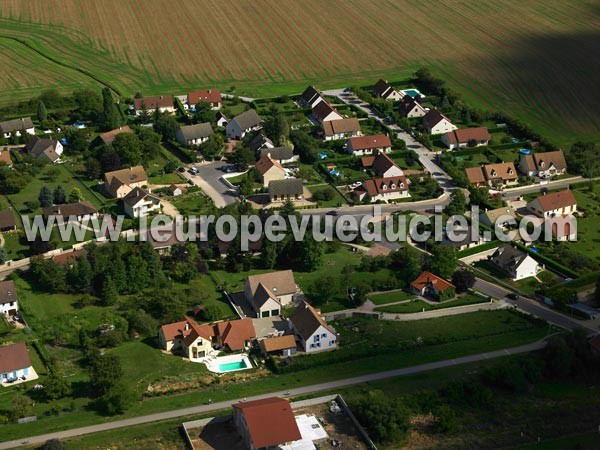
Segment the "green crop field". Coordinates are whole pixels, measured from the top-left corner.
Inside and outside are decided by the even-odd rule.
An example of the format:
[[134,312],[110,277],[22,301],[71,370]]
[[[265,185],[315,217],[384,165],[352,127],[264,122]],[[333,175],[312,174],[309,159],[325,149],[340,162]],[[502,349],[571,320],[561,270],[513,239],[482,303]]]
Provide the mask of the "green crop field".
[[180,94],[191,88],[216,87],[241,95],[270,96],[300,92],[310,82],[322,88],[374,83],[380,76],[392,81],[405,80],[417,67],[428,66],[474,106],[504,111],[527,122],[559,144],[582,139],[600,139],[597,105],[600,101],[595,79],[600,65],[597,28],[599,9],[592,0],[481,1],[453,0],[396,1],[358,0],[352,2],[308,0],[303,2],[262,0],[254,2],[191,0],[159,0],[144,3],[107,0],[92,3],[73,0],[0,0],[0,105],[26,98],[51,87],[67,92],[78,86],[110,86],[125,97],[140,91],[146,94]]

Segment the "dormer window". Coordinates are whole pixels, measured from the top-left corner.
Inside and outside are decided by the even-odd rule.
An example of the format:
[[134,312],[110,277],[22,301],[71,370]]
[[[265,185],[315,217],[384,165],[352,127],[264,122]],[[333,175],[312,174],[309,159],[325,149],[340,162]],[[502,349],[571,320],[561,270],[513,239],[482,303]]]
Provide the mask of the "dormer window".
[[513,170],[511,169],[509,169],[508,172],[511,176],[513,174]]
[[382,187],[383,190],[387,190],[387,185],[383,184]]
[[391,185],[391,189],[395,189],[396,187],[396,186],[393,182]]
[[496,175],[497,177],[497,172],[494,170],[492,170],[491,173],[491,175],[495,177]]
[[543,167],[545,166],[545,162],[543,161],[540,162],[540,167],[544,168]]
[[404,188],[404,184],[402,181],[399,186],[400,188]]

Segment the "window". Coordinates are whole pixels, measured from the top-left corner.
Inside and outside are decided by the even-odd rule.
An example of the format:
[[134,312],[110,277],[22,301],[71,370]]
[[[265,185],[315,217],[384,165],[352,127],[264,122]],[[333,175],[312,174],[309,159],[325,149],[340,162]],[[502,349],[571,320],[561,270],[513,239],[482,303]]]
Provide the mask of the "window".
[[311,344],[310,347],[311,348],[315,348],[315,344]]
[[333,340],[329,342],[329,346],[331,346],[335,345],[335,342],[337,341]]
[[318,344],[315,344],[317,348],[320,348],[321,347],[321,343],[316,343]]
[[264,319],[265,318],[269,317],[269,311],[263,311],[261,315]]
[[271,316],[278,316],[279,314],[279,310],[277,309],[271,311]]
[[319,335],[315,335],[313,339],[314,342],[318,342],[320,341],[320,337]]
[[326,332],[325,334],[324,332],[321,336],[321,338],[325,339],[327,336]]

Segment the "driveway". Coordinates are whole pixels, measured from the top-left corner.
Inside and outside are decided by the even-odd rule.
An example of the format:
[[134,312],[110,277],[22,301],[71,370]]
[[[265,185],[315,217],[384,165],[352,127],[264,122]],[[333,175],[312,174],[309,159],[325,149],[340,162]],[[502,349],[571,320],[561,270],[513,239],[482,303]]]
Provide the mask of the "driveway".
[[[187,179],[191,179],[195,185],[199,186],[206,195],[210,197],[218,208],[233,204],[237,201],[237,192],[229,188],[221,179],[225,172],[219,169],[230,164],[221,161],[211,162],[190,164],[186,166],[186,172],[181,174]],[[187,170],[191,167],[195,167],[199,170],[197,175],[192,175]]]

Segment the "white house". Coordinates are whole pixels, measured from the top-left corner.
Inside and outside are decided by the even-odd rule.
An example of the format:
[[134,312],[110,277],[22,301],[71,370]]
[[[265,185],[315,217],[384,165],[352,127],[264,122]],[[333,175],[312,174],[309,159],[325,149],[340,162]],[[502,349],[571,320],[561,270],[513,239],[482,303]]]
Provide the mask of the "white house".
[[138,98],[134,99],[134,107],[135,115],[139,116],[145,109],[147,113],[151,114],[158,109],[160,113],[174,113],[175,109],[173,97],[169,96],[156,96],[150,97]]
[[136,187],[127,194],[123,199],[124,212],[130,217],[135,218],[139,218],[147,216],[151,212],[160,210],[161,206],[160,198],[143,189]]
[[396,101],[402,99],[403,95],[400,91],[398,91],[391,86],[386,80],[381,79],[373,86],[373,94],[378,97],[385,99],[383,100]]
[[54,205],[49,207],[43,208],[43,215],[46,219],[51,216],[62,217],[65,222],[73,218],[78,222],[89,221],[98,217],[98,210],[92,203],[86,200],[68,204]]
[[206,90],[202,90],[189,93],[187,96],[186,102],[189,109],[201,102],[209,103],[211,105],[211,109],[216,110],[220,109],[222,105],[222,99],[221,94],[219,89],[210,89]]
[[244,112],[233,118],[226,126],[226,136],[232,139],[242,139],[248,132],[260,129],[262,125],[262,120],[255,110],[251,109]]
[[177,131],[176,135],[177,141],[181,144],[195,145],[199,145],[209,140],[210,136],[214,133],[211,125],[209,122],[192,125],[180,127]]
[[13,316],[18,313],[19,307],[18,302],[18,298],[13,281],[9,280],[0,282],[0,313],[6,317]]
[[326,350],[336,349],[337,344],[337,334],[334,329],[329,326],[319,312],[305,301],[302,302],[291,315],[289,319],[291,328],[297,336],[304,351],[308,353]]
[[229,120],[225,115],[220,112],[219,111],[216,115],[216,123],[218,127],[226,127],[229,121]]
[[432,135],[447,133],[452,131],[457,130],[457,127],[450,122],[450,120],[438,111],[434,109],[430,109],[423,117],[423,125],[426,132]]
[[37,136],[33,136],[27,143],[25,148],[28,154],[34,158],[38,159],[39,158],[44,159],[53,164],[60,162],[60,157],[63,152],[63,146],[60,141],[46,138],[40,138]]
[[295,162],[299,160],[299,155],[294,155],[292,148],[288,147],[275,147],[271,148],[267,147],[261,149],[258,153],[259,159],[266,156],[277,162],[281,164],[287,164]]
[[344,118],[333,108],[325,101],[320,101],[312,110],[312,114],[316,121],[322,124],[327,121],[340,120]]
[[300,105],[311,109],[315,107],[320,102],[324,101],[321,94],[317,89],[312,86],[308,86],[305,90],[301,95],[298,102]]
[[33,380],[39,378],[32,366],[25,343],[21,342],[12,345],[0,346],[0,382],[4,387],[23,382]]
[[524,155],[521,159],[519,166],[521,172],[528,176],[538,176],[542,178],[548,178],[552,176],[566,173],[567,169],[567,164],[563,153],[560,149],[559,151],[536,153],[532,155]]
[[357,156],[361,156],[367,154],[387,153],[391,152],[391,148],[392,144],[389,136],[382,134],[378,135],[360,136],[350,138],[347,143],[346,148],[347,153],[353,154]]
[[395,176],[391,177],[385,178],[368,179],[362,182],[361,186],[354,189],[354,194],[361,202],[368,195],[371,202],[395,200],[409,197],[408,182],[404,176]]
[[542,266],[537,261],[527,254],[515,248],[508,244],[504,244],[496,250],[494,254],[490,257],[490,261],[509,276],[514,282],[528,277],[534,276],[542,270]]
[[378,177],[385,178],[403,176],[404,172],[386,153],[379,153],[375,156],[369,156],[361,158],[362,166],[365,168],[370,168],[376,173]]
[[285,270],[256,275],[252,275],[247,278],[244,290],[246,300],[255,312],[257,318],[277,316],[280,315],[281,308],[291,303],[296,295],[300,292],[291,270]]
[[427,110],[417,102],[414,98],[409,95],[405,95],[402,99],[400,105],[399,111],[402,116],[408,118],[416,118],[426,116]]
[[577,202],[572,191],[567,189],[562,191],[545,194],[538,197],[527,204],[527,208],[535,215],[542,218],[547,219],[558,216],[574,214],[577,210]]
[[0,122],[0,132],[5,139],[9,139],[10,137],[14,136],[18,137],[24,134],[35,135],[35,129],[31,117],[26,117]]
[[134,167],[104,173],[104,190],[109,197],[116,198],[123,198],[136,187],[141,187],[147,184],[148,178],[143,166],[139,165]]

